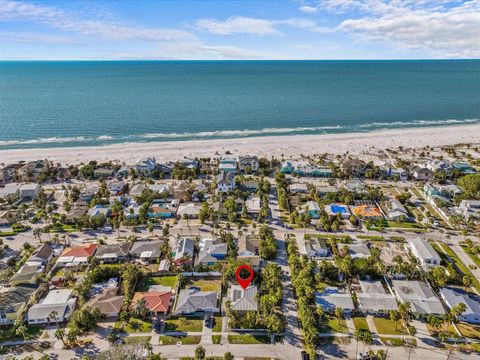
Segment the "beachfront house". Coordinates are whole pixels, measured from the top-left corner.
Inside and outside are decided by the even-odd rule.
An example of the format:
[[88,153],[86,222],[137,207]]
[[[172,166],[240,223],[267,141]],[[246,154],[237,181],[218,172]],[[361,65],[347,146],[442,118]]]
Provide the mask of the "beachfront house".
[[219,160],[219,164],[218,169],[219,173],[229,173],[236,174],[237,172],[237,163],[236,159],[232,158],[222,158]]
[[244,155],[246,156],[239,156],[238,161],[238,167],[240,172],[248,174],[251,173],[255,173],[258,171],[259,165],[258,158],[255,156]]
[[142,158],[137,161],[135,165],[135,169],[136,169],[138,173],[145,175],[151,176],[153,171],[156,169],[156,159],[153,157],[145,157],[147,158]]

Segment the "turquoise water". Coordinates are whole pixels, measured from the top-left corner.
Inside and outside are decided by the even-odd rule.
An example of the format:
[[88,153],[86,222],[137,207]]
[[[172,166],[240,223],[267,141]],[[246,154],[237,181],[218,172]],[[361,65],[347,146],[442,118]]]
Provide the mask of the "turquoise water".
[[473,123],[480,122],[480,60],[452,61],[165,61],[0,62],[0,149],[16,148],[98,145],[122,142],[165,141],[256,136],[353,132],[383,129]]

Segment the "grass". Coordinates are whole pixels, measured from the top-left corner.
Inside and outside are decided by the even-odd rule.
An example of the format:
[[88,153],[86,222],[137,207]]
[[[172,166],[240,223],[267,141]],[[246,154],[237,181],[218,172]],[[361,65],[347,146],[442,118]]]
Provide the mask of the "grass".
[[458,323],[457,326],[462,336],[472,339],[480,340],[480,326],[475,326],[470,324],[464,323]]
[[170,317],[165,323],[165,327],[164,332],[201,332],[203,328],[203,319],[199,318],[174,317],[173,317]]
[[408,342],[404,341],[404,339],[400,338],[394,338],[384,337],[380,337],[380,340],[387,346],[403,346],[407,344],[412,344],[410,345],[416,346],[417,344],[416,339],[408,339]]
[[330,317],[327,322],[321,329],[320,331],[322,332],[339,333],[348,333],[348,328],[345,319],[339,319],[332,317]]
[[356,330],[370,330],[368,324],[365,317],[353,317],[352,319]]
[[247,334],[243,335],[228,335],[228,342],[231,344],[270,344],[270,336],[264,335],[258,335]]
[[399,320],[395,326],[395,322],[389,319],[385,318],[374,318],[373,321],[377,330],[378,334],[400,335],[408,335],[408,331],[403,324]]
[[185,336],[169,336],[163,335],[159,337],[159,340],[161,345],[174,345],[178,343],[176,342],[181,342],[182,345],[194,345],[199,344],[201,340],[201,336],[183,335]]
[[[21,335],[16,335],[13,326],[12,327],[4,328],[0,331],[0,342],[16,340],[23,340],[23,336]],[[45,328],[38,326],[27,326],[27,331],[25,334],[25,338],[28,340],[36,339],[39,338]]]
[[215,332],[221,332],[222,330],[223,320],[221,316],[214,316],[214,320],[213,327],[212,331]]
[[358,235],[357,237],[358,239],[374,241],[385,241],[385,238],[382,236],[374,236]]
[[170,287],[173,289],[175,289],[177,285],[178,281],[178,276],[173,276],[150,277],[143,278],[139,286],[139,291],[148,291],[149,287],[155,285]]
[[391,241],[404,242],[406,241],[405,237],[399,236],[390,236],[389,238]]
[[152,324],[151,321],[149,321],[132,317],[128,321],[125,325],[124,327],[124,331],[128,333],[142,333],[151,332],[152,328]]
[[476,290],[480,292],[480,283],[471,272],[469,269],[458,257],[448,245],[442,244],[442,247],[448,255],[454,262],[460,271],[465,275],[469,275],[472,279],[473,286],[477,289]]
[[221,335],[212,335],[212,340],[213,344],[220,344],[221,340]]
[[201,279],[187,278],[186,280],[185,287],[190,286],[192,286],[199,287],[201,291],[220,291],[221,289],[221,280],[217,279]]
[[136,344],[146,345],[150,343],[151,337],[152,336],[130,336],[126,338],[125,339],[125,344],[130,345],[138,345]]
[[400,221],[401,222],[393,221],[388,221],[389,226],[392,228],[400,228],[405,229],[403,228],[410,229],[424,229],[424,226],[418,223],[414,222],[410,222]]
[[476,265],[476,266],[480,268],[480,258],[475,254],[470,251],[469,251],[467,246],[462,246],[463,250],[464,248],[465,253],[467,253],[474,262]]

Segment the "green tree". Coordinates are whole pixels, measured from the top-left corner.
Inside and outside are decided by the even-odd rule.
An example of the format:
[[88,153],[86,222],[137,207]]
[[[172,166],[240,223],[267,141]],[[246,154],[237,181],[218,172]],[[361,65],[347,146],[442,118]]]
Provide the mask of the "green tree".
[[205,359],[206,352],[204,347],[200,346],[197,346],[196,350],[195,348],[195,360],[201,360]]

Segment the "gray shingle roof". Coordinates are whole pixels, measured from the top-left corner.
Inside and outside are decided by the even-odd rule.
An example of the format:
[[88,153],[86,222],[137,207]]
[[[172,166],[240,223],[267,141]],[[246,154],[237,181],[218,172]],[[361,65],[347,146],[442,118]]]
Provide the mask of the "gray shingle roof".
[[217,308],[217,304],[218,296],[217,292],[213,291],[200,291],[196,288],[190,288],[186,289],[182,289],[179,293],[175,311],[177,313],[189,313],[193,312],[206,310],[213,309]]
[[442,304],[433,291],[427,283],[417,281],[393,280],[392,284],[399,299],[403,302],[410,302],[413,312],[421,314],[446,314]]
[[257,311],[258,307],[256,298],[257,292],[257,285],[252,285],[244,290],[240,285],[232,285],[230,290],[230,294],[231,304],[232,310],[239,311]]
[[125,257],[128,255],[131,244],[127,242],[128,243],[101,245],[97,250],[95,257],[100,258],[106,255],[114,254],[116,256],[120,256]]

